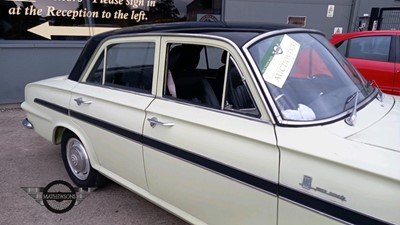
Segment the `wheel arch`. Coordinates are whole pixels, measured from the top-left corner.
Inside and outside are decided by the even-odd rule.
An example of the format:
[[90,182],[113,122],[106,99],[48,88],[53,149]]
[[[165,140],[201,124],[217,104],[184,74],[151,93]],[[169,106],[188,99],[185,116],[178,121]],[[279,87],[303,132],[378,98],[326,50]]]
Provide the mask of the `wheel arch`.
[[85,147],[85,151],[86,150],[89,157],[89,161],[92,167],[98,171],[99,171],[100,167],[100,164],[96,154],[93,148],[90,140],[85,134],[85,133],[78,128],[64,124],[59,124],[54,127],[53,132],[53,136],[52,140],[54,144],[61,144],[62,138],[65,132],[69,131],[76,135],[81,141]]

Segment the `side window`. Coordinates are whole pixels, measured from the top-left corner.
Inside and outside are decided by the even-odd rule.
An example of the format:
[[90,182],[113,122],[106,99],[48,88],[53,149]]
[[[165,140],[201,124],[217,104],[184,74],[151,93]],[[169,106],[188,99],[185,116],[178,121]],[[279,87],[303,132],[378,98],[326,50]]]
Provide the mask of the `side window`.
[[230,58],[226,66],[226,73],[224,73],[225,81],[224,110],[227,110],[240,113],[246,114],[252,116],[259,117],[259,112],[256,107],[253,99],[243,76],[241,72],[237,67],[232,58]]
[[114,44],[107,47],[97,61],[94,68],[85,82],[99,84],[112,87],[142,92],[151,93],[152,82],[154,62],[155,43],[121,43],[119,44]]
[[370,37],[362,37],[351,39],[348,52],[348,57],[355,58],[380,61],[389,61],[390,48],[391,40],[391,36],[372,36]]
[[227,54],[225,50],[210,46],[183,44],[170,44],[169,48],[166,79],[164,91],[165,96],[175,97],[179,100],[212,108],[227,110],[248,114],[255,115],[259,114],[255,107],[253,100],[240,72],[236,67],[232,60],[227,60]]

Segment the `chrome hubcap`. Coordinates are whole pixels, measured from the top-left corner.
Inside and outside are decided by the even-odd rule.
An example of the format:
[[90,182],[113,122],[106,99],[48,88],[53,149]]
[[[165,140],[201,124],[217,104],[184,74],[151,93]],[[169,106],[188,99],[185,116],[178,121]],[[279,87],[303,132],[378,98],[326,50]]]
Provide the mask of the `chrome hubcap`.
[[66,147],[66,155],[69,167],[77,178],[81,180],[83,180],[87,179],[88,175],[89,175],[90,165],[88,157],[85,149],[81,142],[77,139],[76,138],[72,138],[68,140]]

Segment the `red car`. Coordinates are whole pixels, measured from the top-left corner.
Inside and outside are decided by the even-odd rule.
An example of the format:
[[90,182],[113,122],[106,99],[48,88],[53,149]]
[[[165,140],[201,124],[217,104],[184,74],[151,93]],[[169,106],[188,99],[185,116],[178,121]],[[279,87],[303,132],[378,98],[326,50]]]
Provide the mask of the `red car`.
[[374,80],[382,91],[391,94],[400,95],[400,31],[395,30],[370,31],[356,32],[341,34],[335,34],[330,40],[331,43],[335,45],[342,54],[347,57],[350,62],[360,71],[367,80]]

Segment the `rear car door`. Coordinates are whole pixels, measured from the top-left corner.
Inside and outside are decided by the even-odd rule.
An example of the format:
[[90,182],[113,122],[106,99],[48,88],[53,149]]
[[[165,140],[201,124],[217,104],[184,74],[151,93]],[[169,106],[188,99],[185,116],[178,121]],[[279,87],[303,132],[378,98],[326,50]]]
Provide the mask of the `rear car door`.
[[[234,59],[226,50],[216,46],[227,46],[227,44],[216,40],[212,42],[196,38],[164,38],[162,40],[162,55],[168,55],[166,70],[161,69],[159,74],[164,74],[164,82],[159,82],[157,97],[146,110],[146,121],[144,125],[144,156],[149,192],[172,205],[172,209],[192,222],[204,222],[208,224],[277,224],[277,193],[279,154],[276,144],[274,128],[262,106],[262,100],[244,68],[242,61]],[[232,47],[227,47],[234,55],[236,59],[241,59]],[[221,61],[220,66],[210,66]],[[172,86],[168,77],[175,81]],[[193,45],[182,43],[198,43]],[[180,52],[176,54],[178,47]]]
[[140,188],[147,190],[143,161],[142,143],[141,142],[143,122],[145,117],[145,109],[154,98],[153,85],[154,74],[157,69],[155,62],[158,49],[158,39],[154,37],[137,38],[117,38],[106,41],[97,52],[90,67],[81,81],[72,91],[72,96],[70,104],[70,115],[72,119],[81,129],[90,143],[89,151],[94,152],[95,158],[91,156],[91,164],[99,164],[101,172],[116,179],[120,183],[128,185],[133,184]]

